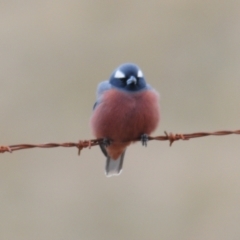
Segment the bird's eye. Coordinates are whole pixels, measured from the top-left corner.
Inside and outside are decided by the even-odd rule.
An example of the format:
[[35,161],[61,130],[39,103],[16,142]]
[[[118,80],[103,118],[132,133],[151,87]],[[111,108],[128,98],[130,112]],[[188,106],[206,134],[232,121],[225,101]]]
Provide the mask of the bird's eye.
[[119,70],[117,70],[114,76],[114,78],[116,78],[120,79],[125,78],[125,74]]
[[138,70],[138,72],[137,76],[140,78],[144,77],[143,76],[143,74],[141,70]]

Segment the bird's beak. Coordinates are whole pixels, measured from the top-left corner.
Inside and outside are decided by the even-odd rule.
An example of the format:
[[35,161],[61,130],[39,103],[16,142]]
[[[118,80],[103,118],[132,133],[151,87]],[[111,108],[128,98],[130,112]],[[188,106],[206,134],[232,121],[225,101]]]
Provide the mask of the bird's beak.
[[133,76],[131,76],[127,81],[127,85],[131,85],[132,84],[136,85],[137,83],[137,79]]

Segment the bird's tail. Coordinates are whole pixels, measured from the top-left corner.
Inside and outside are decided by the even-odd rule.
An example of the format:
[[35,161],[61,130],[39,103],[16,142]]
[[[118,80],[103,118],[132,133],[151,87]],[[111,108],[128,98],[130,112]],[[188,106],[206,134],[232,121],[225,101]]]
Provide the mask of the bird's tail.
[[110,158],[111,157],[107,156],[105,172],[107,177],[112,177],[110,176],[118,175],[120,174],[122,169],[123,163],[125,152],[125,150],[120,156],[119,158],[115,160]]

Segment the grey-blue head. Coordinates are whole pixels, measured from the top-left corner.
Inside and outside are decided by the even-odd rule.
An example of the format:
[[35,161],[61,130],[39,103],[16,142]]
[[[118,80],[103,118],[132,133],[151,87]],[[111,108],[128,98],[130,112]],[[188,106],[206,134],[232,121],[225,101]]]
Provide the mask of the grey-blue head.
[[143,89],[147,87],[146,82],[144,78],[144,76],[141,70],[137,65],[131,63],[127,63],[118,67],[112,74],[109,81],[111,85],[117,88],[128,91],[138,91]]

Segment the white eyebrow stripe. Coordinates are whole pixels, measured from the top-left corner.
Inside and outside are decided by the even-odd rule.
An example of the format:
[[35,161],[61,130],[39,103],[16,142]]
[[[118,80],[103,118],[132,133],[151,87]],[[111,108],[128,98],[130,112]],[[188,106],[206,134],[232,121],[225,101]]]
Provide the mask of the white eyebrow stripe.
[[116,78],[124,78],[125,76],[125,74],[119,70],[117,70],[114,76]]
[[143,74],[141,70],[138,70],[138,77],[141,77],[139,78],[143,77]]

